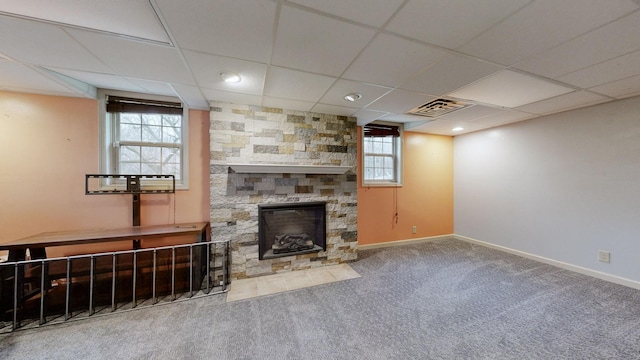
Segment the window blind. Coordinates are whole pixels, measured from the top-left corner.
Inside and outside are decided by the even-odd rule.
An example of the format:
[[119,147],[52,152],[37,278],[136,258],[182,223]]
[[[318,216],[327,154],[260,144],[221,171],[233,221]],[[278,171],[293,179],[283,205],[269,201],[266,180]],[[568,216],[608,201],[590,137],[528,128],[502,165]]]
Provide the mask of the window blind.
[[139,99],[115,96],[109,96],[106,105],[106,111],[110,113],[142,113],[182,115],[183,111],[182,104],[174,102]]
[[368,124],[364,126],[364,137],[385,137],[389,136],[398,137],[400,136],[399,126],[388,125],[384,124]]

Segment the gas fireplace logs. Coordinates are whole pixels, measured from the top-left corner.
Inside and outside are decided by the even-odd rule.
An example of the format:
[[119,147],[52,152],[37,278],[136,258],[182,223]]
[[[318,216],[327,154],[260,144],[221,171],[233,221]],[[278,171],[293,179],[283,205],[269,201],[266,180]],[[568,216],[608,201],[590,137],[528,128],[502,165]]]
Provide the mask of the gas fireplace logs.
[[302,233],[304,234],[295,234],[275,235],[275,241],[272,248],[274,254],[300,251],[312,249],[314,248],[314,243],[311,239],[309,235]]

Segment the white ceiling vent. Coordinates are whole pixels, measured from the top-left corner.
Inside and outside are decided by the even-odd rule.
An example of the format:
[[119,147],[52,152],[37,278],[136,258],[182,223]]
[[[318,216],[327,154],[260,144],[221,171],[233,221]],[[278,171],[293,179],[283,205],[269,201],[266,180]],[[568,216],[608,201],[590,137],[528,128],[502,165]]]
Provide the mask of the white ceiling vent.
[[473,104],[464,103],[460,101],[451,100],[449,99],[439,98],[419,106],[408,111],[408,114],[423,116],[433,118],[455,111],[468,107],[473,106]]

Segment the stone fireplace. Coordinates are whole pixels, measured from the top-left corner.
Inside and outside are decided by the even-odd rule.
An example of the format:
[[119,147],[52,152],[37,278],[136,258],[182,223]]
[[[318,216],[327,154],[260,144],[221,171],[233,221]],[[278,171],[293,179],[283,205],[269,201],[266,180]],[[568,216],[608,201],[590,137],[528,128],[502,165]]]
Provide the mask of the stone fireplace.
[[261,260],[293,255],[304,254],[322,251],[326,251],[326,202],[305,202],[302,203],[259,205],[259,230],[258,234],[259,246],[259,259]]
[[[231,240],[231,278],[238,279],[336,264],[357,259],[356,118],[290,110],[223,103],[211,103],[210,130],[210,150],[211,222],[213,239]],[[285,206],[290,214],[303,208],[304,204],[324,204],[324,244],[316,243],[318,236],[309,227],[295,228],[269,235],[271,242],[276,242],[276,236],[283,236],[277,256],[273,252],[273,243],[264,251],[260,242],[260,211]],[[313,243],[313,248],[289,253],[282,251],[285,246],[303,247],[310,239]],[[313,218],[317,215],[310,213],[302,216]]]

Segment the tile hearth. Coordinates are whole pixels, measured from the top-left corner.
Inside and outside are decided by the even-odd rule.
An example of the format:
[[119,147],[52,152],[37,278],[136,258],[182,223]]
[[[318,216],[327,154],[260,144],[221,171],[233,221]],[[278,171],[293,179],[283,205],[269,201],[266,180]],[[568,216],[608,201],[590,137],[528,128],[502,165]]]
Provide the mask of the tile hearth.
[[227,294],[227,302],[247,299],[255,297],[274,294],[323,284],[352,279],[361,277],[360,275],[347,264],[342,264],[322,267],[264,276],[260,277],[237,280],[232,281],[230,290]]

